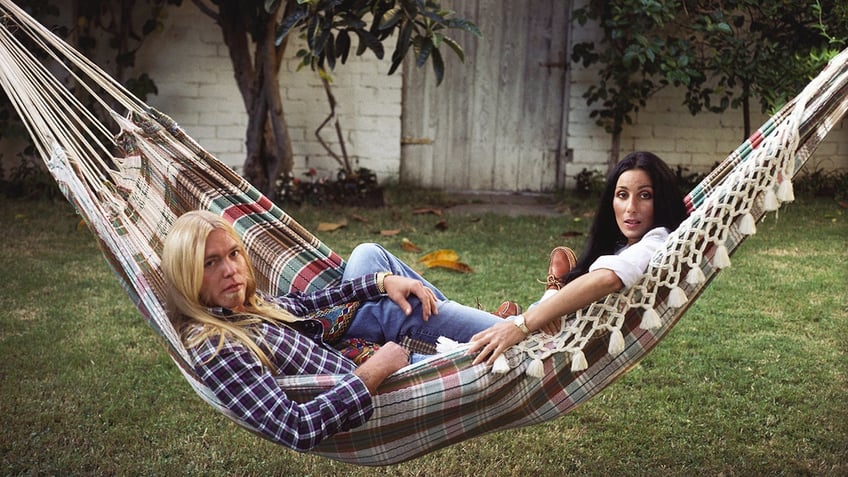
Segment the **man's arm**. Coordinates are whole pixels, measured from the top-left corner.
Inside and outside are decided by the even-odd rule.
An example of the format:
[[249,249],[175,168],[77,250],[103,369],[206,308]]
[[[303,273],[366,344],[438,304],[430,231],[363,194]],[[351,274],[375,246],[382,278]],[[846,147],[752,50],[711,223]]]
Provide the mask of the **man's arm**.
[[379,348],[376,353],[354,371],[354,374],[360,378],[366,386],[369,392],[373,395],[381,383],[391,374],[409,364],[409,357],[407,351],[399,345],[393,342],[388,342]]

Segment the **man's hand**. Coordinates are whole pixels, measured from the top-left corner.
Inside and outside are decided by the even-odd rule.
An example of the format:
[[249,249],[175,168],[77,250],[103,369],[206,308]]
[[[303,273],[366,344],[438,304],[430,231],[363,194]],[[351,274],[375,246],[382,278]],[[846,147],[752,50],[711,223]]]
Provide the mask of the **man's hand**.
[[408,317],[412,311],[412,307],[406,298],[413,294],[421,301],[422,307],[422,320],[427,321],[430,315],[438,314],[437,301],[434,292],[420,281],[410,278],[394,275],[385,276],[384,285],[387,296],[400,307]]
[[365,384],[371,394],[373,395],[381,383],[391,374],[409,364],[409,354],[405,349],[396,343],[392,342],[388,342],[383,345],[364,363],[357,368],[354,372]]

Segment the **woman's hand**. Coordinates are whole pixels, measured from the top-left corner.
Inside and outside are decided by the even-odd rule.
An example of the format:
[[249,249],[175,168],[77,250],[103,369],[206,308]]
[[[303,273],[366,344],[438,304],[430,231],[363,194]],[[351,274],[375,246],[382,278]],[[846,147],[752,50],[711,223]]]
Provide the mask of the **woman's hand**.
[[437,301],[434,292],[420,281],[411,278],[395,275],[387,275],[383,283],[387,296],[401,308],[405,315],[409,316],[412,311],[412,307],[407,298],[411,295],[416,296],[420,301],[422,305],[422,320],[427,321],[431,314],[434,315],[438,314]]
[[554,319],[542,325],[540,328],[541,331],[549,335],[554,335],[562,331],[562,319]]
[[508,348],[524,340],[527,336],[515,324],[510,321],[505,321],[479,332],[472,337],[470,343],[471,345],[467,353],[472,354],[479,351],[480,352],[473,362],[474,365],[481,363],[485,360],[487,364],[492,365],[497,357],[501,355]]

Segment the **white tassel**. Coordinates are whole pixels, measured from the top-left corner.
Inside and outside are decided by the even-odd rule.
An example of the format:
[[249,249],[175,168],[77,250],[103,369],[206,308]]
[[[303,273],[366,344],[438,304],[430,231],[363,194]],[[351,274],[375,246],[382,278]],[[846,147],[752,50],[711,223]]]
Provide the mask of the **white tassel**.
[[775,211],[779,209],[779,204],[776,193],[772,188],[768,188],[764,200],[764,204],[763,206],[765,211],[770,212]]
[[544,375],[544,367],[543,363],[541,359],[536,358],[531,361],[525,373],[529,376],[537,378],[542,378]]
[[703,271],[699,266],[695,266],[689,270],[686,276],[686,282],[691,285],[699,285],[705,282],[706,277]]
[[652,308],[649,308],[643,313],[642,320],[640,324],[640,328],[646,330],[650,330],[660,328],[662,325],[660,318],[656,311]]
[[755,221],[753,215],[749,212],[744,215],[740,220],[739,225],[739,230],[742,234],[747,236],[756,234],[756,226]]
[[731,266],[731,264],[727,248],[723,243],[717,247],[714,255],[712,261],[713,266],[719,269],[727,268]]
[[610,335],[610,340],[609,344],[608,349],[609,354],[613,355],[617,355],[624,351],[625,343],[621,330],[616,328],[617,329],[613,329]]
[[436,349],[437,353],[441,354],[450,352],[455,350],[460,347],[460,343],[444,336],[440,336],[437,340]]
[[686,304],[688,298],[684,290],[678,286],[674,286],[670,291],[667,301],[668,306],[674,308],[679,308]]
[[582,371],[588,368],[588,364],[584,354],[581,350],[579,350],[572,354],[572,358],[571,371],[576,372]]
[[505,356],[501,353],[496,359],[493,365],[491,372],[495,374],[503,374],[507,373],[510,369],[508,362]]
[[780,183],[777,194],[777,198],[782,202],[791,202],[795,200],[794,191],[793,185],[791,180],[784,178],[784,180]]

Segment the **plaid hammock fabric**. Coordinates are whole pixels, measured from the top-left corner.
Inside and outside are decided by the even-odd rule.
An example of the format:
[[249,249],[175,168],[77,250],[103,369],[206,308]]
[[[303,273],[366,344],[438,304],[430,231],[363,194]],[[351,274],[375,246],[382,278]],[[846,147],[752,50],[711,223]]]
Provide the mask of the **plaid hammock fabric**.
[[[375,413],[365,425],[323,441],[313,453],[363,466],[399,463],[480,434],[543,422],[564,414],[592,397],[627,371],[661,340],[720,269],[729,265],[729,256],[754,229],[763,214],[792,199],[790,180],[848,108],[848,50],[838,55],[807,89],[770,119],[687,196],[691,214],[655,256],[643,278],[632,289],[612,295],[562,320],[562,330],[556,337],[537,333],[512,349],[492,368],[482,364],[473,367],[462,346],[402,369],[387,380],[374,398]],[[108,262],[146,321],[166,342],[170,355],[194,390],[216,409],[253,431],[221,406],[192,370],[185,350],[166,315],[159,255],[163,238],[175,218],[189,209],[208,209],[227,217],[241,234],[257,270],[258,288],[271,293],[323,288],[340,280],[345,261],[182,131],[170,118],[153,110],[7,0],[0,0],[0,82],[19,112],[60,188],[92,229]],[[318,375],[280,378],[279,385],[295,400],[306,399],[331,387],[342,376]],[[82,104],[52,72],[58,64],[90,94],[92,103]],[[109,112],[110,128],[90,112],[93,108]],[[34,55],[33,44],[48,56],[48,65]],[[26,33],[26,47],[15,33]]]

